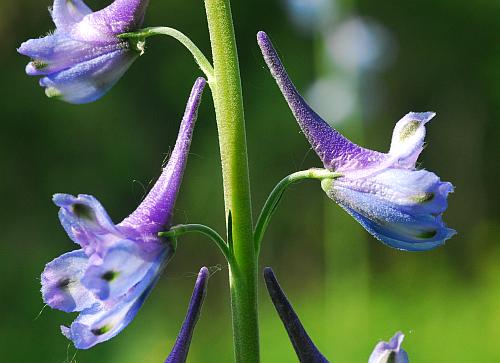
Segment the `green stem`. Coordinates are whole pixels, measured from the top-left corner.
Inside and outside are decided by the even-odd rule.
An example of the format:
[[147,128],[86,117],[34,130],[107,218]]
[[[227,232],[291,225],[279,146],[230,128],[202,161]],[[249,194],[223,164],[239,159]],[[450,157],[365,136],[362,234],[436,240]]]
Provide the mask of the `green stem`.
[[317,179],[321,180],[326,179],[333,179],[339,177],[341,174],[324,169],[310,169],[293,173],[284,178],[278,183],[270,194],[265,203],[255,226],[254,237],[255,249],[258,256],[259,253],[262,239],[273,215],[286,189],[292,184],[305,179]]
[[177,225],[172,227],[167,231],[157,234],[162,237],[176,238],[184,234],[192,232],[197,232],[202,234],[210,238],[217,246],[221,251],[227,260],[230,264],[234,264],[233,259],[228,246],[224,240],[216,231],[209,227],[205,225],[199,224],[186,224],[182,225]]
[[[144,41],[147,37],[155,35],[166,35],[174,38],[186,47],[190,51],[201,70],[205,73],[209,83],[212,83],[214,78],[214,70],[211,64],[198,47],[183,33],[173,28],[167,27],[148,27],[132,33],[124,33],[119,35],[119,38],[136,40],[138,42]],[[136,45],[137,50],[143,52],[144,44],[140,45]]]
[[226,222],[230,214],[231,226],[227,226],[232,235],[232,249],[236,268],[230,265],[229,272],[234,345],[236,362],[259,362],[259,343],[257,301],[257,272],[258,264],[253,242],[253,233],[246,139],[240,73],[230,4],[230,0],[205,0],[205,5],[212,48],[215,81],[211,85],[216,114],[223,175]]

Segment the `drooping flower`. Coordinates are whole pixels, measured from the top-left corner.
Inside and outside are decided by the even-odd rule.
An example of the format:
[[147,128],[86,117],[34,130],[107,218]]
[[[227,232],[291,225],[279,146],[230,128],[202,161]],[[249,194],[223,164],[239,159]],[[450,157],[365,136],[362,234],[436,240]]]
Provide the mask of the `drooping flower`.
[[280,286],[273,271],[269,266],[264,269],[264,277],[267,289],[273,303],[287,332],[291,342],[295,350],[300,362],[319,363],[328,363],[328,361],[317,348],[307,333],[294,310]]
[[195,327],[200,315],[203,302],[206,295],[209,276],[209,270],[204,266],[200,271],[198,275],[189,305],[187,313],[181,329],[171,352],[165,361],[165,363],[183,363],[186,361],[192,337]]
[[67,102],[78,104],[92,102],[104,95],[120,78],[140,54],[140,47],[133,46],[128,41],[117,38],[119,34],[136,30],[141,26],[149,0],[116,0],[107,7],[99,11],[94,12],[81,0],[55,0],[50,12],[56,27],[54,32],[42,38],[28,40],[19,47],[18,52],[33,59],[26,67],[26,74],[34,76],[44,76],[40,80],[40,85],[45,88],[45,92],[48,97],[57,97]]
[[453,229],[447,228],[442,219],[442,213],[447,209],[447,196],[453,189],[452,183],[442,182],[438,176],[429,171],[416,169],[416,161],[423,148],[425,133],[425,124],[436,115],[432,112],[416,113],[410,112],[397,123],[394,129],[391,146],[387,154],[364,148],[353,143],[333,128],[311,109],[295,88],[270,40],[264,32],[259,32],[257,38],[265,60],[280,89],[306,137],[327,169],[343,174],[335,180],[323,180],[322,186],[326,193],[360,223],[370,233],[385,244],[398,249],[415,251],[432,249],[442,244],[456,233]]
[[168,229],[170,225],[173,209],[186,164],[198,107],[205,84],[204,78],[199,78],[193,87],[180,128],[176,144],[171,156],[160,177],[146,197],[134,212],[117,225],[113,223],[103,207],[95,198],[89,195],[78,195],[56,194],[53,199],[55,204],[60,207],[59,216],[62,225],[71,239],[82,248],[64,254],[46,265],[41,277],[43,299],[50,307],[67,312],[79,311],[79,315],[70,327],[61,326],[63,334],[74,342],[75,348],[86,349],[113,337],[126,327],[134,317],[157,281],[162,271],[174,252],[175,246],[169,241],[158,237],[158,232]]
[[391,339],[389,342],[382,341],[377,344],[369,359],[368,363],[408,363],[409,361],[408,354],[401,347],[404,337],[403,333],[397,332]]

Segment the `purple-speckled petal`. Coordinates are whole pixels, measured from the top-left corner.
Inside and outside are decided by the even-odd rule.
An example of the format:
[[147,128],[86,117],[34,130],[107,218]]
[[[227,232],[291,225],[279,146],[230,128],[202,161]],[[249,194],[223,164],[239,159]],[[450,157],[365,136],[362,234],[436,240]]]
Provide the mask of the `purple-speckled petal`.
[[141,307],[159,278],[162,271],[173,251],[167,248],[164,253],[153,263],[147,273],[140,282],[128,290],[126,294],[115,299],[103,302],[81,312],[77,319],[68,327],[61,327],[62,333],[72,341],[77,349],[87,349],[97,344],[110,339],[115,336],[125,328],[133,319]]
[[51,14],[54,22],[57,28],[65,30],[69,28],[73,25],[82,20],[88,14],[92,13],[92,11],[83,1],[79,0],[54,0],[53,6],[51,10]]
[[206,295],[209,276],[209,271],[206,267],[202,267],[198,275],[189,305],[187,314],[184,321],[180,332],[173,347],[171,352],[165,361],[165,363],[183,363],[186,361],[192,337],[195,327],[200,315],[203,302]]
[[102,206],[93,196],[80,194],[76,197],[66,194],[55,194],[53,198],[54,203],[60,207],[59,216],[62,225],[70,238],[81,246],[84,252],[91,258],[91,262],[95,262],[101,260],[104,256],[106,251],[117,242],[125,238],[115,226]]
[[82,250],[76,250],[64,254],[47,264],[41,276],[42,289],[41,287],[43,299],[48,306],[67,312],[80,311],[88,308],[93,305],[96,301],[91,292],[84,287],[80,282],[80,280],[84,273],[88,265],[88,258]]
[[45,87],[45,91],[48,97],[57,97],[69,103],[80,104],[92,102],[101,97],[117,82],[138,56],[138,54],[125,49],[119,49],[77,64],[70,68],[48,75],[40,80],[40,86]]
[[141,245],[133,241],[127,240],[121,240],[108,250],[101,264],[89,266],[86,271],[81,281],[84,286],[91,291],[101,300],[114,299],[124,294],[132,287],[142,280],[150,268],[152,263],[161,254],[165,247],[161,245],[157,245],[156,254],[153,254],[151,250],[146,253],[141,249]]
[[269,266],[264,269],[264,277],[267,289],[277,312],[280,317],[298,357],[300,362],[319,363],[328,363],[328,361],[317,348],[307,333],[294,310],[280,286],[273,271]]
[[288,75],[276,51],[267,35],[263,32],[259,32],[257,36],[258,43],[264,56],[265,61],[269,68],[298,123],[313,148],[320,158],[327,169],[338,171],[356,170],[362,168],[369,168],[377,166],[383,161],[389,159],[386,154],[363,148],[353,143],[338,132],[313,111],[298,92]]
[[118,226],[123,230],[129,231],[131,230],[145,234],[157,233],[169,227],[174,205],[181,183],[184,170],[186,165],[194,127],[196,121],[198,108],[206,81],[202,78],[198,78],[193,86],[185,111],[181,124],[175,147],[167,164],[163,170],[162,174],[147,196],[135,211]]
[[455,231],[446,227],[441,215],[447,206],[447,196],[454,189],[450,183],[441,182],[436,175],[424,170],[388,169],[368,178],[351,179],[345,176],[332,181],[326,181],[322,183],[323,187],[327,194],[350,214],[369,232],[384,243],[394,248],[414,251],[431,249],[441,245],[455,234]]
[[409,363],[409,358],[407,352],[401,348],[402,341],[403,343],[404,336],[401,332],[397,332],[389,342],[385,342],[383,341],[377,344],[369,359],[368,363]]

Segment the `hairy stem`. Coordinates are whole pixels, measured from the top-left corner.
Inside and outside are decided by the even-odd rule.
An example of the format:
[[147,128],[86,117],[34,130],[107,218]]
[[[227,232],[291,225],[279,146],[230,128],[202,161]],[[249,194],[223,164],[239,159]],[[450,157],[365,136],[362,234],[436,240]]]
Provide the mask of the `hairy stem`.
[[240,73],[231,10],[229,0],[205,0],[205,5],[212,49],[215,81],[211,85],[216,113],[223,177],[226,218],[231,224],[226,227],[231,231],[232,251],[236,267],[230,265],[229,270],[235,358],[236,362],[259,362],[259,343],[257,301],[257,257],[253,243],[253,233],[245,126]]

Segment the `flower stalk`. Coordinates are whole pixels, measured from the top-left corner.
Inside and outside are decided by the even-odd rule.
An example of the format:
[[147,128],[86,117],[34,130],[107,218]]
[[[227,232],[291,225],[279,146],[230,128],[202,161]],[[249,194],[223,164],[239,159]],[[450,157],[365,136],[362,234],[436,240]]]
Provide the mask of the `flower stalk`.
[[222,166],[226,221],[231,220],[231,224],[226,227],[231,232],[232,248],[235,265],[229,267],[234,346],[236,362],[259,362],[259,343],[257,301],[257,255],[254,248],[246,138],[240,72],[234,30],[229,0],[205,0],[205,5],[211,42],[215,81],[211,85],[216,114]]
[[[199,48],[192,42],[190,38],[178,30],[168,27],[148,27],[132,33],[124,33],[117,36],[122,39],[134,40],[140,43],[145,41],[146,38],[155,35],[166,35],[175,39],[188,49],[193,56],[196,62],[207,78],[209,84],[213,82],[214,74],[213,68],[210,62]],[[141,52],[144,51],[142,47],[138,47]]]
[[171,227],[168,231],[158,233],[160,237],[176,238],[184,234],[192,232],[197,232],[206,236],[210,238],[217,246],[221,251],[227,260],[229,264],[234,264],[233,258],[230,250],[228,245],[220,235],[213,229],[205,225],[201,224],[183,224]]
[[286,189],[292,184],[306,179],[331,180],[341,176],[341,174],[324,169],[310,169],[306,170],[300,171],[291,174],[282,179],[275,187],[269,196],[264,205],[255,226],[254,237],[255,249],[258,256],[262,240],[266,230],[277,207]]

